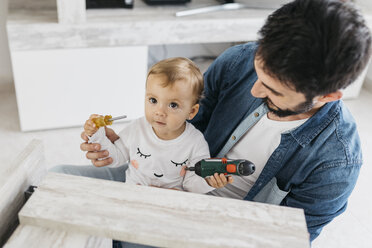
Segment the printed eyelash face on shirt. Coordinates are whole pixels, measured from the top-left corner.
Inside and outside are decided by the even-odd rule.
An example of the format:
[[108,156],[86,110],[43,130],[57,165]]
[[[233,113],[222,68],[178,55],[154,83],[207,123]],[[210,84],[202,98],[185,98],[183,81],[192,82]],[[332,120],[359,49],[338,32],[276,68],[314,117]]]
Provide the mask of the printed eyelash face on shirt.
[[138,153],[140,157],[144,157],[145,159],[152,156],[150,155],[152,154],[145,154],[141,152],[139,148],[137,148],[137,155]]
[[[180,173],[182,169],[182,166],[187,164],[188,160],[189,159],[187,159],[182,162],[176,162],[172,160],[170,160],[171,164],[174,165],[176,169],[172,169],[172,167],[167,167],[166,171],[166,177],[175,178],[176,178],[180,177]],[[151,154],[146,154],[141,151],[139,147],[137,147],[137,154],[138,154],[140,158],[149,159],[147,158],[151,157]],[[163,177],[165,174],[163,173],[156,172],[152,172],[151,176],[152,175],[153,175],[157,178]],[[136,169],[140,168],[139,167],[138,165]],[[166,166],[168,166],[167,164]]]
[[188,160],[187,158],[186,160],[180,163],[174,162],[172,159],[171,161],[176,167],[179,166],[186,165],[186,164]]

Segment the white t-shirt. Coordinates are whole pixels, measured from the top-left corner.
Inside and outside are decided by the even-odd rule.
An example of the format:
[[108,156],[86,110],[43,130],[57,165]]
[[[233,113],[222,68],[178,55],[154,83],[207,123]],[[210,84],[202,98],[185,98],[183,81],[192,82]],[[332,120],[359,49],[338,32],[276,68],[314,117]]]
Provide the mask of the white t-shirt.
[[267,161],[275,149],[279,146],[281,138],[281,134],[297,127],[304,123],[308,119],[304,119],[295,121],[277,121],[268,119],[267,114],[266,114],[250,129],[243,136],[231,150],[227,153],[226,157],[230,159],[246,159],[255,164],[255,172],[249,176],[237,176],[233,175],[235,181],[231,184],[228,184],[226,187],[214,190],[209,194],[239,199],[243,199],[245,197],[256,181],[264,167]]
[[187,171],[185,176],[181,175],[181,169],[183,165],[192,166],[197,162],[202,159],[210,157],[208,145],[204,138],[203,134],[187,121],[185,130],[180,136],[172,140],[162,140],[157,137],[151,126],[144,117],[132,121],[119,134],[120,138],[114,144],[106,137],[104,128],[100,128],[89,140],[93,143],[100,143],[103,150],[109,150],[109,155],[113,160],[111,167],[119,166],[124,164],[130,162],[126,175],[126,182],[131,184],[150,185],[165,188],[174,188],[199,193],[206,193],[214,189],[207,184],[205,180],[191,171]]

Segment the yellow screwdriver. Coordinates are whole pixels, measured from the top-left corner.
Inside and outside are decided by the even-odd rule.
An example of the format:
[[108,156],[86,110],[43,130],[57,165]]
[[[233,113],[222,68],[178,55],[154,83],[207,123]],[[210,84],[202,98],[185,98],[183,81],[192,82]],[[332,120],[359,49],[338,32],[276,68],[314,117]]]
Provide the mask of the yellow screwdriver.
[[95,124],[97,128],[99,128],[108,125],[112,125],[113,121],[126,118],[128,116],[124,115],[112,118],[112,116],[110,115],[104,115],[106,116],[102,116],[95,118],[92,119],[92,120]]

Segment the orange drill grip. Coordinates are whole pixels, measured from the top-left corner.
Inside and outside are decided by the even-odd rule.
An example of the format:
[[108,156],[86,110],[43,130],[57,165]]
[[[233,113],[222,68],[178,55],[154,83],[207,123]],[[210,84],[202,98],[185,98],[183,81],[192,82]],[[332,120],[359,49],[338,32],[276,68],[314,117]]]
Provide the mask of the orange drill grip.
[[236,173],[236,165],[234,164],[227,164],[226,169],[227,172],[232,173]]

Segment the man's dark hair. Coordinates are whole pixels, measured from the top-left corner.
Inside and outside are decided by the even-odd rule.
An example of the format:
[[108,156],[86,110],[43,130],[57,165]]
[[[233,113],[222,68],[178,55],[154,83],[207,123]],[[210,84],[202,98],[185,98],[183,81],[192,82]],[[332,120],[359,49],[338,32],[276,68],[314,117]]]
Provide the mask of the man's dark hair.
[[258,41],[259,46],[255,57],[263,62],[263,68],[266,73],[299,92],[303,93],[309,100],[316,96],[328,94],[344,88],[353,82],[365,67],[369,60],[371,52],[371,33],[360,13],[350,1],[326,0],[296,0],[283,6],[271,14],[262,28],[259,32],[260,37]]

